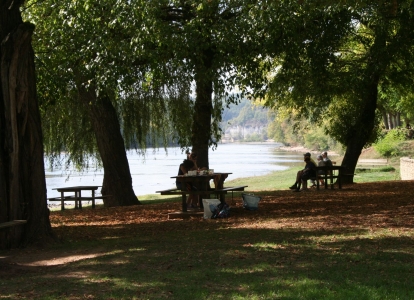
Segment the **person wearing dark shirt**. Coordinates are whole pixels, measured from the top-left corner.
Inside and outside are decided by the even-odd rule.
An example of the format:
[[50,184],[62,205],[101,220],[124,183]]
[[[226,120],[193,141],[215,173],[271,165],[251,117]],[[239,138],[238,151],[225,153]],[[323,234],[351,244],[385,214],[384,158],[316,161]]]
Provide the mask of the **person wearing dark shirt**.
[[[192,160],[186,159],[179,165],[178,175],[184,175],[188,173],[188,171],[193,170],[194,168],[194,163]],[[189,194],[189,195],[186,202],[188,208],[196,208],[197,206],[198,200],[197,196],[193,194]],[[176,185],[177,189],[182,190],[185,188],[188,191],[196,190],[196,187],[191,185],[192,184],[186,183],[186,187],[183,187],[182,182],[177,179],[176,181]]]
[[[297,172],[296,180],[294,184],[289,188],[296,192],[305,191],[307,190],[307,180],[311,179],[316,177],[316,172],[315,170],[316,166],[315,164],[308,155],[304,155],[305,168],[304,169]],[[302,184],[302,188],[301,190],[301,186]]]

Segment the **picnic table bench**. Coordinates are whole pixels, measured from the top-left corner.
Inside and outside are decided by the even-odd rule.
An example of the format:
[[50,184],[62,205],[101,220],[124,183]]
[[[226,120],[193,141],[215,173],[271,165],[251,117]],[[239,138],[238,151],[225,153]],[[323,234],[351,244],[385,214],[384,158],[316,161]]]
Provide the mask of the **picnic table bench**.
[[7,248],[10,248],[10,231],[12,227],[23,225],[27,223],[27,220],[11,220],[13,221],[9,221],[0,223],[0,230],[5,229],[6,229],[6,234],[5,238],[6,244],[5,244]]
[[0,223],[0,229],[13,227],[16,226],[22,225],[27,223],[27,220],[14,220],[12,221],[11,221]]
[[[320,183],[320,179],[323,179],[325,188],[326,190],[328,187],[328,179],[330,180],[329,184],[333,190],[334,186],[334,179],[336,179],[338,184],[338,188],[341,189],[342,187],[341,180],[342,172],[345,168],[341,166],[331,165],[333,166],[320,166],[316,167],[316,173],[317,175],[315,179],[317,183],[317,190],[319,190]],[[319,174],[318,175],[319,171],[323,171],[323,174]]]
[[101,195],[97,195],[93,197],[89,197],[81,196],[80,198],[76,198],[76,196],[65,196],[62,201],[62,197],[56,197],[48,198],[47,200],[51,202],[61,202],[61,210],[65,210],[65,202],[75,202],[75,206],[80,209],[82,209],[82,205],[81,201],[91,201],[92,203],[92,208],[95,208],[95,200],[102,200],[108,197],[110,197],[110,195],[104,195],[106,196]]
[[[216,194],[217,196],[220,200],[222,203],[225,199],[220,195],[224,195],[228,193],[228,192],[232,192],[232,199],[233,197],[233,192],[236,191],[244,191],[244,189],[249,186],[236,186],[234,187],[228,187],[217,189],[210,189],[201,191],[201,190],[190,191],[177,189],[178,188],[173,188],[164,190],[156,191],[156,193],[160,193],[162,195],[181,195],[182,197],[182,211],[185,212],[187,211],[187,206],[186,201],[187,195],[191,194],[200,195]],[[200,201],[200,205],[202,208],[202,201]]]

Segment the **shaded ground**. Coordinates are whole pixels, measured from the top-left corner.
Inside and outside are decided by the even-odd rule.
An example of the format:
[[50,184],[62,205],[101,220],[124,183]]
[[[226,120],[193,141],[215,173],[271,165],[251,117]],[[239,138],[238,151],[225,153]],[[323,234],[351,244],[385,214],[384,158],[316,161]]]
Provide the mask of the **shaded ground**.
[[[223,229],[259,228],[264,229],[285,229],[294,228],[304,230],[339,232],[350,230],[370,230],[374,231],[382,229],[412,232],[414,225],[414,181],[390,181],[386,182],[355,184],[346,186],[341,190],[312,190],[308,192],[294,193],[288,190],[260,193],[263,197],[259,205],[259,210],[254,212],[243,210],[240,197],[235,197],[233,201],[227,200],[231,207],[231,215],[228,219],[212,220],[205,220],[201,217],[182,220],[168,220],[167,213],[179,210],[180,202],[125,207],[56,211],[51,213],[51,222],[55,232],[63,242],[76,241],[97,241],[103,238],[129,238],[139,235],[146,236],[150,239],[156,237],[157,233],[200,231]],[[74,261],[97,257],[104,254],[107,249],[80,249],[61,248],[57,250],[55,245],[45,245],[42,249],[36,248],[19,249],[0,253],[0,277],[16,275],[29,269],[63,265]]]

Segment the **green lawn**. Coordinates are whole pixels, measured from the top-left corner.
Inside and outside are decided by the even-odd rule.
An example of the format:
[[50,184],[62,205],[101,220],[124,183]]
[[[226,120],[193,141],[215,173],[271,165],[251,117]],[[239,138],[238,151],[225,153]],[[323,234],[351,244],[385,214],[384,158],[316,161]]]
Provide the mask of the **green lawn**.
[[[225,180],[225,186],[236,186],[247,185],[246,191],[262,191],[285,190],[294,183],[297,171],[301,169],[302,165],[297,165],[283,171],[277,171],[266,175],[234,179],[234,180]],[[400,178],[399,169],[396,170],[392,167],[371,167],[362,172],[357,171],[353,181],[357,183],[381,181],[399,180]],[[144,203],[158,203],[171,198],[170,196],[163,196],[156,194],[140,196],[138,199]],[[173,199],[180,199],[180,197],[173,197]]]
[[412,198],[413,182],[395,181],[397,172],[381,169],[360,173],[354,178],[365,182],[383,180],[382,184],[372,183],[357,184],[343,189],[313,191],[306,193],[293,193],[287,189],[299,168],[292,168],[286,171],[260,176],[229,181],[226,185],[249,185],[247,190],[263,196],[258,211],[246,211],[241,207],[240,194],[236,192],[229,219],[205,220],[200,216],[182,220],[168,220],[167,213],[178,209],[180,198],[170,200],[139,197],[145,205],[125,207],[56,211],[51,211],[51,221],[60,243],[42,244],[21,250],[0,251],[0,299],[180,299],[293,299],[328,299],[337,300],[360,299],[397,300],[414,299],[414,216]]

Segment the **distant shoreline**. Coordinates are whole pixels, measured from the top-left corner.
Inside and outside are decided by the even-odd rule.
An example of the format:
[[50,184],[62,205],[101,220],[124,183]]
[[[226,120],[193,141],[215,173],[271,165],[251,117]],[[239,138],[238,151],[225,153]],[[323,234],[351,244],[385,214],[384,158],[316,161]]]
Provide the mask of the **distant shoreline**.
[[[297,152],[306,153],[308,152],[314,155],[315,156],[321,153],[323,151],[317,151],[311,150],[305,147],[301,146],[282,146],[278,148],[281,150],[291,152]],[[339,156],[339,154],[333,151],[326,151],[328,152],[328,156]]]
[[[286,146],[282,143],[280,142],[276,142],[273,140],[268,140],[260,142],[245,142],[233,141],[235,142],[224,140],[226,141],[220,141],[217,145],[224,144],[267,144],[272,145],[274,144],[278,150],[290,152],[303,153],[303,154],[308,152],[314,155],[315,156],[321,153],[323,151],[319,151],[311,150],[303,146]],[[340,156],[339,154],[334,151],[326,151],[328,152],[328,156]]]

